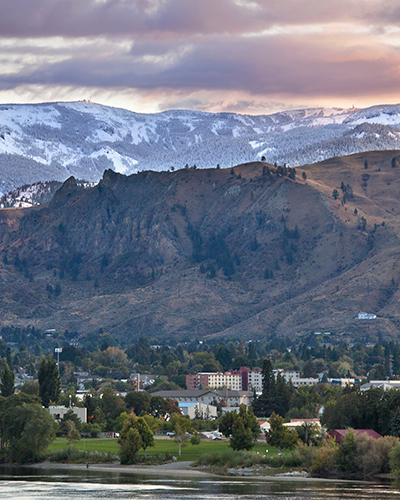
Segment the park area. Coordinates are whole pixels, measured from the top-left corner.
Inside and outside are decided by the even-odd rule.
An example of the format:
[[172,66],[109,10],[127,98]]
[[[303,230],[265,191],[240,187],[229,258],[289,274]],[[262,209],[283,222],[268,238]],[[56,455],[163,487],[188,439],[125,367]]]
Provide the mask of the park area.
[[[186,447],[182,447],[181,454],[181,458],[179,458],[178,444],[171,438],[156,439],[153,447],[147,449],[147,458],[151,460],[151,456],[161,456],[170,455],[174,457],[179,461],[195,461],[202,455],[214,453],[221,454],[231,449],[228,441],[202,441],[197,445],[192,445],[189,440]],[[72,445],[72,449],[82,451],[100,454],[115,454],[116,461],[119,450],[118,439],[112,438],[83,438]],[[254,453],[262,455],[268,454],[277,456],[279,449],[270,446],[264,442],[256,444],[252,450]],[[67,451],[70,446],[66,438],[57,438],[48,446],[48,452],[52,453],[63,450]],[[142,451],[138,452],[138,458],[143,457],[145,452]]]

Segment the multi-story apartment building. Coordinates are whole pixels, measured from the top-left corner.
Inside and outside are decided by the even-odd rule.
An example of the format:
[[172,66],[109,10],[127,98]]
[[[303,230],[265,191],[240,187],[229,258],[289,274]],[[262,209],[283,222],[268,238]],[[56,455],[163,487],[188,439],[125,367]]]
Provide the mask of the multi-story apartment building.
[[253,370],[248,372],[248,390],[256,391],[257,393],[262,392],[262,373],[260,369],[256,369],[258,370]]
[[[249,371],[243,367],[236,371],[230,371],[223,373],[208,373],[206,372],[186,375],[186,385],[188,390],[209,388],[218,389],[225,388],[231,390],[245,391],[249,390],[253,390],[253,379],[250,374],[254,373]],[[252,382],[249,382],[251,378]]]
[[243,390],[242,378],[241,375],[235,372],[215,373],[210,373],[202,372],[204,373],[190,374],[186,375],[186,385],[188,390],[210,388],[217,389],[226,388],[230,390]]
[[[242,366],[238,371],[231,371],[223,373],[216,373],[206,372],[186,375],[186,385],[188,390],[202,389],[206,388],[219,389],[224,389],[244,391],[255,391],[258,393],[262,392],[262,373],[260,369],[249,371]],[[319,378],[302,378],[299,371],[278,369],[273,371],[276,379],[278,373],[283,377],[286,383],[291,382],[295,388],[305,385],[315,385],[319,382]]]

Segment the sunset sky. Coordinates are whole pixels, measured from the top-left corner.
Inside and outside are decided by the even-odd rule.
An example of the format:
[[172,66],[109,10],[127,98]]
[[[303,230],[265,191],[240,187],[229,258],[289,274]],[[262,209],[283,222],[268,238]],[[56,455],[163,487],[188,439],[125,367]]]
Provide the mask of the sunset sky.
[[320,106],[363,107],[375,104],[400,102],[400,2],[396,0],[0,0],[0,103],[17,103],[90,99],[103,104],[122,107],[139,112],[154,112],[179,108],[214,112],[223,111],[256,114],[270,113],[287,109]]

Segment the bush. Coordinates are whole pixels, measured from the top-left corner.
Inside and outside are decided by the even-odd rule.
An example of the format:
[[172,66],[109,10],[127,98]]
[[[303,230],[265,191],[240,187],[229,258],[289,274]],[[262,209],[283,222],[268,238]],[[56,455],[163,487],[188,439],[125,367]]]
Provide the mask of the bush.
[[296,453],[299,458],[301,462],[302,467],[308,470],[311,468],[312,461],[314,457],[316,452],[316,448],[310,445],[304,444],[300,444],[297,449]]
[[391,469],[392,475],[393,474],[398,477],[400,476],[400,443],[398,442],[392,449],[389,455],[390,471]]
[[400,443],[397,437],[389,436],[379,439],[374,439],[362,433],[361,435],[357,436],[355,441],[356,443],[357,456],[356,456],[358,468],[364,477],[385,473],[389,473],[391,469],[390,462],[391,451]]
[[337,445],[333,441],[329,440],[322,447],[317,449],[311,462],[310,472],[315,476],[322,477],[328,477],[336,469],[336,465]]
[[61,450],[51,453],[48,457],[50,461],[58,463],[109,463],[114,462],[118,459],[118,455],[113,453],[84,452],[74,449],[67,449],[65,450]]
[[233,451],[229,450],[221,454],[215,453],[201,455],[198,459],[194,466],[202,465],[217,468],[217,469],[246,468],[263,465],[274,468],[289,467],[298,467],[302,465],[301,457],[295,451],[289,455],[263,455],[252,452],[240,451]]

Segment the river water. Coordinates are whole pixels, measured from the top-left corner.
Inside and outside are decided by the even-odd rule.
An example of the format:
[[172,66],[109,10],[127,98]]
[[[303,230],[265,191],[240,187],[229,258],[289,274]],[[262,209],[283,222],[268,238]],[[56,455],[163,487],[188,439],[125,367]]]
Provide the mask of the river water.
[[8,467],[0,469],[0,500],[106,500],[110,499],[155,500],[251,500],[395,500],[400,500],[400,487],[396,485],[360,482],[320,481],[277,479],[266,481],[255,478],[233,478],[189,477],[179,478],[179,470],[175,479],[162,476],[148,476],[137,474],[83,470],[44,469]]

